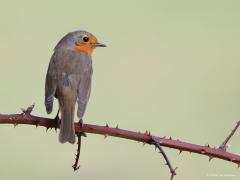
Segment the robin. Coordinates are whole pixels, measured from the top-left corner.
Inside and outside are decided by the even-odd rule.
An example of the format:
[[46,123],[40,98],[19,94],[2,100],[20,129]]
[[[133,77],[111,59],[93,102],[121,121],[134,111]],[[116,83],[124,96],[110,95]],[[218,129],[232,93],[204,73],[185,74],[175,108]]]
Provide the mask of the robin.
[[[95,36],[90,33],[86,31],[75,31],[69,33],[62,38],[55,47],[54,52],[51,58],[48,69],[45,82],[45,104],[46,110],[48,114],[52,112],[53,106],[54,97],[58,99],[59,105],[59,109],[56,118],[60,127],[59,140],[62,143],[68,142],[73,144],[75,141],[74,115],[75,109],[76,102],[78,106],[77,111],[77,115],[80,120],[79,121],[82,126],[82,119],[84,115],[89,98],[91,89],[92,69],[92,57],[91,57],[93,50],[97,47],[106,47],[106,45],[99,43]],[[61,118],[59,120],[59,110],[61,114]]]

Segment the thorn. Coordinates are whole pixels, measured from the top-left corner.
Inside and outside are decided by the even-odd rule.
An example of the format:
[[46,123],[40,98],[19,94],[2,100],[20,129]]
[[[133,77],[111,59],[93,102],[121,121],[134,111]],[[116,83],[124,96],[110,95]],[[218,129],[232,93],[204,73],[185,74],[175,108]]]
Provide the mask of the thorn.
[[57,134],[57,127],[55,127],[55,130]]
[[19,124],[15,123],[13,124],[14,128]]
[[148,133],[149,136],[151,136],[150,130]]
[[237,168],[239,168],[240,167],[240,163],[237,163]]
[[146,129],[145,134],[148,134],[148,131]]
[[143,146],[147,143],[143,142]]
[[109,128],[109,124],[108,126],[107,122],[105,126],[108,128]]
[[104,138],[105,140],[108,136],[108,134],[104,134]]
[[176,174],[176,170],[179,168],[177,167],[169,171],[173,174],[171,175],[175,176]]
[[36,128],[40,125],[38,123],[35,124]]
[[213,158],[213,156],[209,156],[209,163]]
[[183,151],[184,150],[179,150],[179,156]]
[[118,125],[117,123],[116,129],[118,129]]
[[46,133],[48,131],[49,127],[46,127]]
[[208,144],[204,145],[207,147],[210,147],[210,145]]
[[169,140],[172,140],[172,137],[170,135]]

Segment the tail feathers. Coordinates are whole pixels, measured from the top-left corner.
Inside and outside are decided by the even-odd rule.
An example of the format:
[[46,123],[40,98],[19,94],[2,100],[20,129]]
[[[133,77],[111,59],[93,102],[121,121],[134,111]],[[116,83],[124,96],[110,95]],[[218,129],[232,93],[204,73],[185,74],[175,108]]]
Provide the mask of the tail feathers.
[[61,121],[60,126],[59,141],[62,143],[68,142],[72,144],[76,143],[75,142],[75,137],[74,120],[74,107],[72,111],[72,109],[68,107],[67,109],[66,107],[61,110]]

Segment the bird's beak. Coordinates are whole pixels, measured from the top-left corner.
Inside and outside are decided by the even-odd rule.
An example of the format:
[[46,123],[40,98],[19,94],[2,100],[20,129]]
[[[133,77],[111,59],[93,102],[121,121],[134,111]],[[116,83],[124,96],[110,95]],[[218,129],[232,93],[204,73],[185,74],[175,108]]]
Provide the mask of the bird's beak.
[[108,47],[104,44],[100,43],[97,42],[93,44],[95,47]]

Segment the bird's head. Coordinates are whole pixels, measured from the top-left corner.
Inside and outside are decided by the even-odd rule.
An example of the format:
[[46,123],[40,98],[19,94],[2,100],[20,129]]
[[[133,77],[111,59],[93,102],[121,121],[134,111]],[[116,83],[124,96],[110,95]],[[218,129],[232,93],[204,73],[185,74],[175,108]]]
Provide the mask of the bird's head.
[[78,37],[75,42],[75,49],[80,52],[83,53],[87,53],[85,54],[91,55],[93,51],[96,47],[105,47],[107,46],[103,44],[98,42],[97,38],[91,34],[89,33],[84,33]]
[[86,31],[76,31],[68,33],[63,39],[59,42],[60,47],[62,44],[67,47],[77,51],[80,53],[83,53],[89,55],[90,57],[93,51],[96,47],[106,47],[106,45],[98,42],[97,38],[93,35],[90,33]]
[[57,46],[62,46],[62,45],[66,47],[66,46],[81,53],[88,54],[90,57],[93,51],[96,47],[106,47],[106,45],[99,43],[96,37],[90,33],[86,31],[75,31],[69,33],[64,37],[60,41]]

